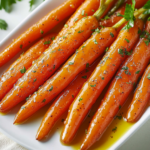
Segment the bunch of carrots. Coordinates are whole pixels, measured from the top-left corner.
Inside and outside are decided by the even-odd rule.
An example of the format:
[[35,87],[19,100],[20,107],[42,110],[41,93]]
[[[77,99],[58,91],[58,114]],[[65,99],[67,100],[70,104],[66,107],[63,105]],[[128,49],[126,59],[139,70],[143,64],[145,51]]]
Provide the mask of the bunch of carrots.
[[[22,105],[14,120],[14,124],[19,124],[25,121],[42,107],[53,101],[53,102],[45,115],[39,128],[36,137],[37,140],[42,140],[48,135],[54,125],[64,112],[68,111],[68,113],[61,136],[61,141],[66,144],[71,143],[75,136],[80,126],[95,102],[109,82],[111,81],[110,85],[101,103],[90,124],[85,137],[81,146],[81,150],[87,150],[97,141],[101,138],[105,131],[126,101],[129,95],[133,90],[138,81],[139,77],[142,77],[137,88],[127,113],[126,120],[129,122],[136,122],[143,114],[149,102],[150,96],[150,66],[148,66],[150,59],[150,19],[149,15],[150,11],[150,0],[89,0],[68,0],[63,4],[48,14],[22,34],[12,43],[0,53],[0,68],[4,65],[20,51],[38,39],[40,40],[32,46],[15,61],[3,74],[0,79],[0,113],[6,114],[20,102],[25,101],[25,105]],[[59,33],[47,33],[55,26],[70,15],[72,15]]]

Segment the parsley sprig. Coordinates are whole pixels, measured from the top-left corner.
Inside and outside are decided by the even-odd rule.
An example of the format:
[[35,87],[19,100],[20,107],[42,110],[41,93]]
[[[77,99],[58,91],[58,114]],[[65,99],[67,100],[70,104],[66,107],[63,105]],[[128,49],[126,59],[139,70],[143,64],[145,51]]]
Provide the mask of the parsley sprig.
[[0,29],[5,30],[6,30],[8,25],[7,24],[4,20],[0,19]]

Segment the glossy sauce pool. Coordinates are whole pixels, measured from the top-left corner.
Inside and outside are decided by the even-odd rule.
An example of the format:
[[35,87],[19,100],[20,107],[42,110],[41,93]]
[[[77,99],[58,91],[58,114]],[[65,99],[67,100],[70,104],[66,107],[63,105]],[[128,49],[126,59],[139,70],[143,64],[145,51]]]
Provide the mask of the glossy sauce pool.
[[[132,92],[127,100],[125,104],[120,110],[109,127],[108,127],[106,131],[98,142],[97,142],[88,150],[105,150],[110,148],[118,140],[131,128],[133,124],[125,121],[125,118],[127,110],[133,97],[133,92]],[[103,92],[94,105],[79,129],[75,138],[71,144],[67,146],[71,146],[73,150],[79,150],[82,142],[85,136],[90,122],[93,116],[98,108],[100,104],[100,102],[104,96],[105,92],[106,92],[108,87],[103,91]],[[66,112],[57,123],[54,128],[55,132],[56,130],[61,134],[63,127],[63,122],[67,115],[67,112]]]

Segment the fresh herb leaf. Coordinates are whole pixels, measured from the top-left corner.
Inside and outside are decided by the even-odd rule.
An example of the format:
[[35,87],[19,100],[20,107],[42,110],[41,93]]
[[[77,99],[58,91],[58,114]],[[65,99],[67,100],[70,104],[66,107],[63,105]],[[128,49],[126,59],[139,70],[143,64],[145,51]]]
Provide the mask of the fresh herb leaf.
[[147,77],[150,81],[150,72]]
[[86,11],[82,10],[81,15],[84,16],[85,12]]
[[131,42],[129,40],[125,38],[125,39],[127,42],[127,43]]
[[86,74],[85,76],[82,76],[82,78],[86,79],[87,78]]
[[111,31],[110,33],[110,34],[113,39],[114,35]]
[[127,70],[130,69],[126,66],[122,67],[123,70]]
[[30,6],[30,10],[32,10],[32,8],[35,2],[35,0],[30,0],[29,2]]
[[90,85],[91,87],[95,87],[96,85],[95,83],[94,85]]
[[95,40],[97,39],[94,39],[94,43],[97,44],[99,43]]
[[46,100],[45,98],[42,102],[42,103],[46,102]]
[[126,26],[122,28],[124,29],[122,30],[126,29],[124,30],[129,29],[134,26],[134,20],[135,20],[134,16],[135,4],[135,0],[132,0],[132,5],[130,4],[126,4],[125,12],[123,16],[128,22]]
[[86,66],[87,69],[89,67],[89,63],[87,63]]
[[46,41],[45,40],[44,45],[52,43],[50,41]]
[[72,65],[74,64],[74,62],[70,62],[67,64]]
[[140,70],[139,70],[134,73],[138,74],[140,73]]
[[81,97],[79,100],[79,102],[83,100]]
[[95,31],[96,33],[100,33],[100,29],[98,27]]
[[117,129],[117,127],[116,127],[112,129],[112,131],[116,131]]
[[4,20],[0,19],[0,29],[2,30],[6,30],[8,25],[7,24]]
[[26,72],[26,68],[24,66],[23,69],[20,70],[20,71],[22,74]]
[[49,90],[50,91],[54,90],[53,89],[53,86],[51,86]]

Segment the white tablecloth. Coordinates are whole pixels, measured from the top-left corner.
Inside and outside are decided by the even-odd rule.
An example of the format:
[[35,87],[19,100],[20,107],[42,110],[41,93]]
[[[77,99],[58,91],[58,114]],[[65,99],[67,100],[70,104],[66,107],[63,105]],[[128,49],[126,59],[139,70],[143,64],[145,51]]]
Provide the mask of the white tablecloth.
[[0,133],[0,150],[28,150],[26,149],[13,141],[6,137],[4,134]]

